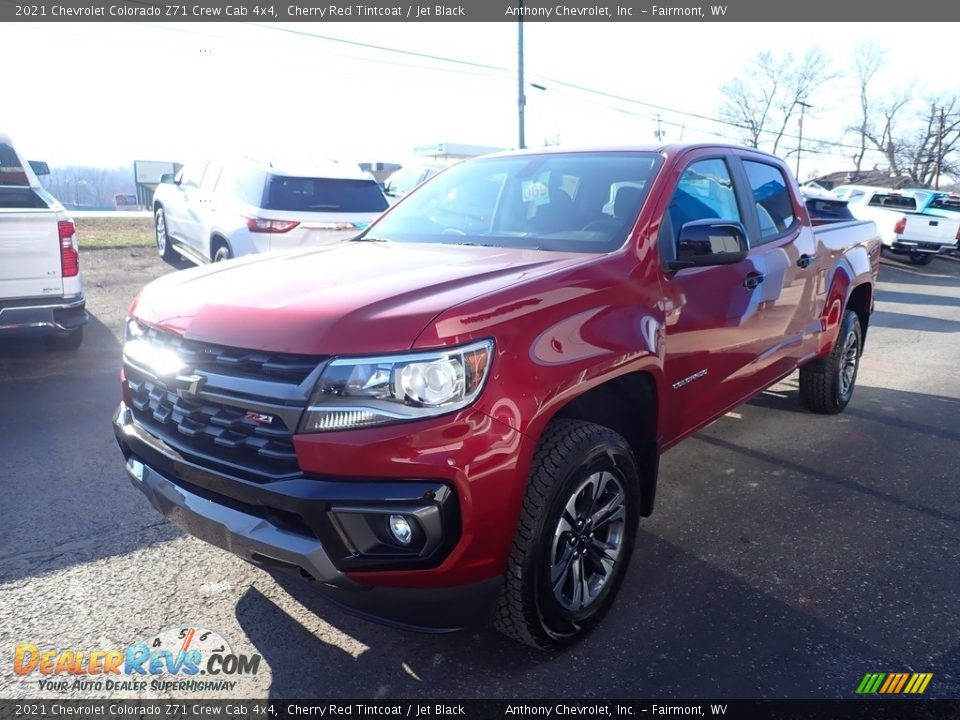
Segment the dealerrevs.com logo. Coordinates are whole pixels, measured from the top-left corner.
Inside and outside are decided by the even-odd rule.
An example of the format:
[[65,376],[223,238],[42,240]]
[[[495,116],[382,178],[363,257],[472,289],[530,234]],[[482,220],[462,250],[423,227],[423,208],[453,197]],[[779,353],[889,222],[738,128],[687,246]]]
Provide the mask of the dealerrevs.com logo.
[[204,691],[233,690],[239,682],[232,677],[257,674],[261,660],[260,654],[244,654],[235,652],[231,642],[220,632],[195,625],[181,625],[167,628],[159,633],[122,649],[79,650],[42,648],[30,643],[17,644],[14,654],[14,672],[20,676],[37,678],[39,690],[64,692],[75,691]]

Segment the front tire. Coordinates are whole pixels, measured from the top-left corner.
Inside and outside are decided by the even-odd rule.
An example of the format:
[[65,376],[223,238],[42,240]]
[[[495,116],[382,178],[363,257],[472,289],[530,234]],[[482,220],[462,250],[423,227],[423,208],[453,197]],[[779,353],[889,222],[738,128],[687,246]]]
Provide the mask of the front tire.
[[799,384],[801,401],[812,412],[823,414],[835,414],[841,412],[848,404],[853,394],[862,350],[862,331],[858,316],[853,310],[845,310],[838,335],[833,348],[828,356],[812,362],[800,368]]
[[161,258],[168,262],[172,261],[176,254],[172,247],[166,225],[165,220],[165,213],[163,207],[157,207],[154,214],[155,224],[155,240],[158,252]]
[[933,253],[920,253],[916,252],[910,254],[909,258],[912,264],[924,266],[930,264],[936,255]]
[[566,419],[553,421],[545,430],[536,454],[503,585],[498,599],[495,627],[510,638],[538,649],[560,649],[581,639],[601,620],[616,596],[630,560],[639,517],[639,470],[627,440],[608,428],[591,423]]

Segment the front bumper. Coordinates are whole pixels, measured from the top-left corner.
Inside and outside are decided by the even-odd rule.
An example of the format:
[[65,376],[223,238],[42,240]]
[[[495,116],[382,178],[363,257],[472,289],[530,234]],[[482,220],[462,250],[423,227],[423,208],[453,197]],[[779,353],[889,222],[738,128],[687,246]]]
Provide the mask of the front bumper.
[[[140,427],[122,402],[113,418],[114,431],[126,462],[126,471],[132,482],[161,514],[189,534],[232,553],[275,574],[310,581],[341,606],[374,620],[413,629],[443,631],[484,623],[499,585],[498,577],[465,586],[435,589],[377,588],[355,582],[348,575],[349,570],[399,569],[436,566],[460,536],[457,497],[446,484],[436,481],[363,481],[305,477],[267,483],[258,483],[215,473],[194,463]],[[419,519],[426,536],[418,552],[404,557],[385,557],[381,547],[356,543],[358,512],[405,512]]]
[[28,299],[0,301],[0,330],[20,330],[39,329],[62,333],[68,333],[86,324],[89,318],[85,310],[85,295],[81,295],[60,299],[52,303],[49,298]]

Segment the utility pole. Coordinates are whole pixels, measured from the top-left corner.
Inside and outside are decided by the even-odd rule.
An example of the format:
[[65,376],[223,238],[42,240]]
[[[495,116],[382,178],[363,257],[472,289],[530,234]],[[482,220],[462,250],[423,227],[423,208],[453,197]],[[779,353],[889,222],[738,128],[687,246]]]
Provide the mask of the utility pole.
[[523,22],[523,14],[524,5],[523,0],[519,2],[520,17],[518,24],[518,116],[519,130],[518,143],[519,149],[525,148],[525,94],[524,71],[524,45]]
[[665,133],[661,128],[662,115],[658,112],[655,117],[657,124],[657,129],[655,132],[655,136],[658,141],[662,141]]
[[942,144],[945,125],[945,110],[941,106],[939,120],[939,127],[937,139],[937,146],[936,165],[934,189],[939,190],[940,175],[942,170],[943,156]]
[[814,107],[813,106],[803,101],[797,101],[801,109],[800,111],[797,154],[796,169],[796,175],[799,182],[800,168],[800,163],[802,150],[803,128],[803,121],[805,109]]

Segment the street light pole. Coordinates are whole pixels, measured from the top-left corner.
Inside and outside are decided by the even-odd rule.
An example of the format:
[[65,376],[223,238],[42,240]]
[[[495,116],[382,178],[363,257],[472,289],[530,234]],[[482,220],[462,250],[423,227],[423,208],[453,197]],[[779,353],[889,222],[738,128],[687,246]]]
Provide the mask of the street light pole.
[[802,150],[803,128],[803,121],[805,109],[814,107],[813,106],[803,101],[797,101],[801,108],[799,123],[798,142],[796,166],[796,175],[799,182],[800,168],[800,163]]
[[524,5],[522,0],[519,4],[520,13],[520,18],[518,22],[518,128],[519,132],[518,141],[518,146],[521,150],[526,147],[525,142],[525,98],[524,67],[524,35],[522,14]]

